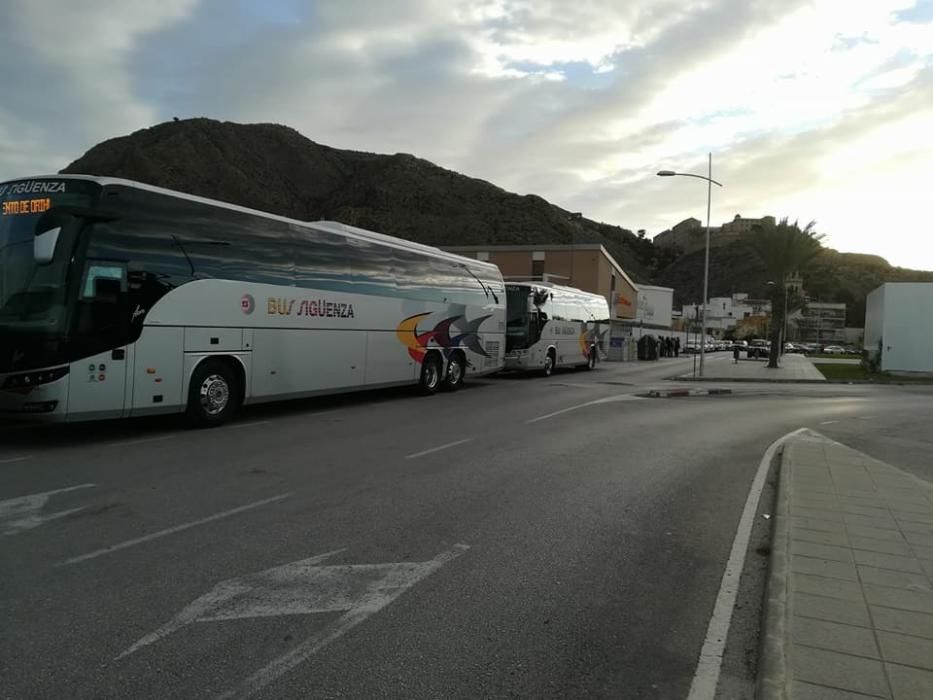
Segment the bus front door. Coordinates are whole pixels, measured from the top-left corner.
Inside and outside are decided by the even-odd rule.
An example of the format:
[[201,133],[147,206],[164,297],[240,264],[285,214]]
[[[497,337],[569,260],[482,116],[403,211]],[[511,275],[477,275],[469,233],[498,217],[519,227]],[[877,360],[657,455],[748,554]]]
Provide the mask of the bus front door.
[[69,420],[123,416],[126,404],[127,366],[132,358],[126,343],[129,323],[126,300],[125,271],[119,266],[92,263],[88,265],[84,285],[76,311],[76,338],[80,339],[78,346],[87,348],[89,354],[71,364],[67,413]]

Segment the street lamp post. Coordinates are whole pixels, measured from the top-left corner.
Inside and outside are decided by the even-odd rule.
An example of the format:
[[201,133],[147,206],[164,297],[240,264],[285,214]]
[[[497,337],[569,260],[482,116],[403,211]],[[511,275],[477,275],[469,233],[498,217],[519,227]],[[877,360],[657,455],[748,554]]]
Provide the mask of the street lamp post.
[[708,187],[707,213],[706,226],[703,295],[702,334],[700,345],[699,377],[703,377],[704,373],[705,345],[705,339],[707,318],[708,296],[709,263],[710,251],[710,223],[711,201],[711,188],[712,184],[722,187],[722,183],[712,180],[711,151],[708,155],[708,175],[704,176],[695,174],[683,173],[667,170],[658,171],[657,175],[662,177],[679,176],[695,177],[707,181]]

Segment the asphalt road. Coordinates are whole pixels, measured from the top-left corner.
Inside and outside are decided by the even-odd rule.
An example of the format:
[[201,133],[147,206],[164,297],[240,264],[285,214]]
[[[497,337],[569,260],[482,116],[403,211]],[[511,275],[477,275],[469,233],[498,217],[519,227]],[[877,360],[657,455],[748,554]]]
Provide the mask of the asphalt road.
[[[931,479],[931,387],[741,385],[734,396],[646,400],[635,395],[690,365],[689,359],[533,377],[477,380],[457,394],[420,398],[399,390],[258,408],[227,427],[206,431],[183,431],[170,419],[32,429],[0,427],[0,698],[469,698],[685,698],[749,487],[767,444],[803,425]],[[728,697],[750,697],[754,658],[751,647],[731,656],[747,663],[728,663],[720,686]],[[745,645],[754,645],[755,611],[736,617]]]

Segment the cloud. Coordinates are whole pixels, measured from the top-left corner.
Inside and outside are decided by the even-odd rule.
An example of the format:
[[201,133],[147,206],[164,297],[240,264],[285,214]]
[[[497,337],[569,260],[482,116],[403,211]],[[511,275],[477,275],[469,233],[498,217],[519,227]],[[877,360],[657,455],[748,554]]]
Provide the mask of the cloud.
[[[163,0],[158,4],[86,2],[20,3],[0,7],[0,58],[8,67],[7,93],[19,96],[0,107],[0,162],[6,176],[59,168],[97,141],[175,116],[285,123],[326,145],[384,152],[409,152],[521,193],[533,192],[587,216],[655,233],[706,206],[702,182],[660,180],[652,174],[661,168],[704,170],[706,152],[714,151],[714,168],[728,184],[714,199],[714,216],[786,214],[827,224],[837,246],[867,245],[869,228],[858,224],[845,202],[847,190],[864,196],[870,186],[861,169],[877,175],[875,201],[898,207],[898,221],[922,220],[920,204],[896,193],[911,192],[919,155],[933,155],[921,120],[928,118],[928,77],[933,58],[933,28],[923,7],[906,0],[715,0],[635,2],[612,0],[429,0],[306,2],[299,0]],[[862,217],[876,227],[883,217],[872,213]],[[933,268],[933,251],[923,263]]]
[[140,37],[186,18],[195,5],[194,0],[161,0],[157,3],[116,4],[95,0],[78,3],[63,1],[38,3],[20,0],[4,3],[0,9],[0,24],[3,28],[0,59],[6,68],[4,79],[6,99],[0,109],[0,120],[5,128],[0,137],[5,175],[20,175],[41,169],[52,170],[63,160],[71,159],[99,140],[149,124],[157,111],[136,99],[126,61]]

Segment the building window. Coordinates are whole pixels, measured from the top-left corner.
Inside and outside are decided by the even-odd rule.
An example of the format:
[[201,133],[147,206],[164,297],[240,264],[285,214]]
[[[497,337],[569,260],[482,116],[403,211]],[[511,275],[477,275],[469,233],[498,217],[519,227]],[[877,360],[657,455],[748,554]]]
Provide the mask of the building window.
[[477,253],[477,260],[484,261],[489,261],[489,252],[483,251]]
[[533,279],[538,280],[543,279],[544,271],[544,260],[543,259],[539,260],[532,260],[532,268],[531,272]]

